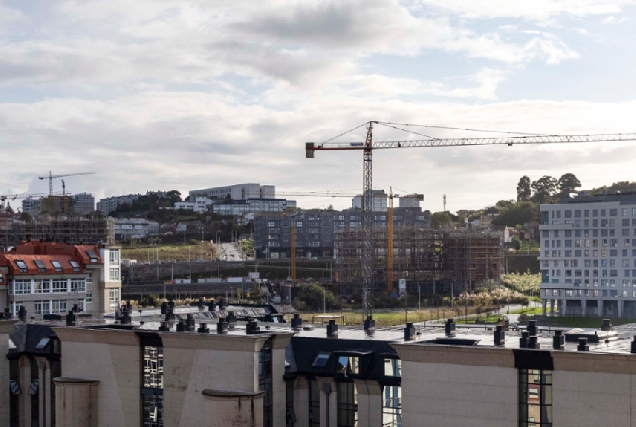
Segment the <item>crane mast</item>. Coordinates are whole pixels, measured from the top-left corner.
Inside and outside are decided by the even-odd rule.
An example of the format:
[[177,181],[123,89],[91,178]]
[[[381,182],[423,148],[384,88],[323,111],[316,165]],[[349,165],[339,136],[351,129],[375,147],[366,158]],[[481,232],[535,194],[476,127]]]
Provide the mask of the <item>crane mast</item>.
[[388,214],[387,239],[387,285],[389,296],[393,291],[393,240],[394,236],[393,229],[393,200],[394,196],[392,192],[392,187],[390,187]]
[[[523,145],[561,143],[605,142],[636,141],[636,133],[595,134],[583,135],[533,135],[492,138],[485,137],[473,138],[434,138],[413,140],[373,141],[373,124],[384,124],[378,121],[368,121],[367,126],[367,134],[364,142],[332,142],[333,139],[323,143],[306,142],[305,146],[306,150],[306,158],[315,158],[315,152],[320,150],[341,151],[363,151],[363,193],[362,280],[363,314],[365,318],[372,314],[371,292],[372,288],[372,268],[373,250],[372,246],[373,230],[372,158],[372,152],[376,149],[405,148],[425,148],[494,145],[504,145],[511,146],[517,144]],[[392,237],[388,240],[392,243]],[[390,288],[393,283],[389,283]],[[392,271],[387,276],[391,275]]]

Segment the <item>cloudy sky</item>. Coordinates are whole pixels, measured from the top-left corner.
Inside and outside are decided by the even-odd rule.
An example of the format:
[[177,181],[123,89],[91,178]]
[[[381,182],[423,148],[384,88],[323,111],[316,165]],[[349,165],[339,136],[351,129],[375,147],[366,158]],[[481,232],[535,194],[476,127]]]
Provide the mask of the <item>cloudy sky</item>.
[[[634,0],[266,0],[214,0],[182,2],[154,0],[54,1],[0,0],[0,193],[46,192],[49,184],[36,178],[50,170],[55,174],[95,171],[96,175],[67,178],[68,192],[89,191],[100,197],[160,189],[186,190],[243,182],[273,183],[280,191],[360,190],[362,185],[362,155],[358,152],[319,152],[314,160],[305,159],[304,142],[322,141],[370,120],[537,133],[566,134],[636,131],[636,6]],[[519,176],[576,174],[587,188],[622,180],[635,180],[636,143],[569,145],[384,150],[374,155],[374,187],[425,194],[425,209],[442,210],[442,195],[447,193],[449,209],[476,208],[514,197]],[[298,198],[303,207],[348,207],[348,199]],[[416,131],[437,137],[474,136],[471,132],[420,128]],[[377,140],[409,136],[382,126],[374,132]],[[343,136],[342,141],[361,141],[364,131]]]

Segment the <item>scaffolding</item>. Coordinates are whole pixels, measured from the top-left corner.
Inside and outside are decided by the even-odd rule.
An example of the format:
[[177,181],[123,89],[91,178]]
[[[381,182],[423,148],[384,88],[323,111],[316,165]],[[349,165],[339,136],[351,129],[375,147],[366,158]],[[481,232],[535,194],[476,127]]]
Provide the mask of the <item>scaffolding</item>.
[[[408,292],[416,292],[420,291],[424,294],[448,294],[474,290],[476,286],[486,285],[499,278],[500,270],[500,239],[498,235],[467,230],[449,231],[409,226],[400,226],[393,229],[393,289],[399,279],[406,279]],[[336,231],[334,239],[334,247],[336,275],[342,293],[355,293],[362,287],[361,266],[363,253],[362,249],[361,229],[354,229]],[[386,228],[375,228],[372,239],[373,256],[372,261],[372,289],[377,290],[382,288],[389,289],[387,281],[391,276],[388,272],[388,239]]]
[[114,218],[97,218],[93,219],[82,217],[65,217],[41,219],[34,219],[30,221],[23,221],[5,217],[0,222],[0,247],[5,248],[18,245],[21,240],[39,240],[73,244],[114,244]]

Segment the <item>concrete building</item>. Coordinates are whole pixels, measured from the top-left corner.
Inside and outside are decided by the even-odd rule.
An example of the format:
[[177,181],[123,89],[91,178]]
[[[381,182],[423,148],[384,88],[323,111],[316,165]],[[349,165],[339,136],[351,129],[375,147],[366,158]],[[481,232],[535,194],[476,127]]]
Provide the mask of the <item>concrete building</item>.
[[246,200],[249,199],[271,199],[275,198],[275,185],[263,185],[255,183],[249,183],[247,184],[238,184],[221,187],[215,187],[199,190],[192,190],[188,192],[191,200],[197,196],[203,196],[208,198],[217,199]]
[[[388,208],[388,195],[382,190],[372,190],[373,194],[373,212],[386,212]],[[363,199],[363,195],[357,195],[352,200],[352,209],[362,209]]]
[[636,194],[616,194],[593,196],[585,195],[561,200],[558,204],[541,205],[541,250],[539,260],[542,274],[541,294],[544,310],[548,305],[559,310],[562,315],[576,315],[628,317],[636,317]]
[[0,252],[0,308],[6,315],[17,316],[22,306],[37,318],[41,319],[50,314],[62,315],[76,305],[81,311],[96,315],[113,312],[119,307],[121,282],[120,248],[112,246],[70,245],[33,241],[22,243],[8,252]]
[[115,238],[119,240],[124,239],[141,239],[150,236],[159,235],[159,223],[142,218],[116,218],[114,226],[115,232]]
[[89,193],[79,193],[72,196],[74,203],[74,210],[75,214],[81,215],[85,215],[95,211],[95,199],[93,195]]
[[238,216],[248,214],[252,214],[274,212],[283,212],[289,208],[296,208],[296,201],[281,199],[248,199],[246,200],[222,200],[216,201],[208,207],[208,210],[216,214],[224,216]]
[[0,409],[10,416],[0,419],[0,427],[18,425],[55,425],[69,427],[160,427],[194,426],[277,427],[430,427],[512,427],[571,427],[628,426],[636,424],[636,402],[633,398],[634,329],[613,330],[608,324],[600,330],[566,332],[542,330],[532,323],[524,333],[468,329],[457,329],[451,320],[441,327],[408,324],[403,327],[364,330],[360,327],[338,327],[333,320],[326,328],[304,325],[296,318],[289,324],[238,322],[214,309],[175,309],[165,315],[176,319],[159,323],[144,315],[123,311],[120,324],[96,324],[69,316],[70,326],[63,322],[0,324],[0,334],[9,335],[7,358],[0,358],[0,378],[9,379],[9,386],[0,392]]
[[208,211],[209,206],[213,203],[211,199],[207,197],[203,196],[194,196],[196,197],[191,197],[189,202],[179,202],[175,203],[174,208],[177,209],[191,210],[197,213],[204,213]]
[[413,193],[415,194],[406,195],[399,197],[399,207],[404,208],[419,208],[421,203],[424,199],[424,194],[417,194]]
[[32,216],[35,216],[41,213],[41,204],[42,198],[35,198],[29,197],[22,200],[22,212],[27,213]]
[[116,196],[100,199],[97,203],[97,210],[102,211],[105,216],[107,216],[119,206],[123,204],[127,204],[130,205],[142,195],[140,194],[130,194],[128,195]]

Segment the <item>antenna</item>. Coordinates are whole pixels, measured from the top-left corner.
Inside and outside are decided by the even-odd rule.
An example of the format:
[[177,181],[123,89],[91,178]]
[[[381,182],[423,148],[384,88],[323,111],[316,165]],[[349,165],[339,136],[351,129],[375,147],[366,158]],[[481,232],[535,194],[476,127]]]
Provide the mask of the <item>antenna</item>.
[[447,202],[446,194],[444,194],[443,197],[443,211],[446,212],[446,200]]

